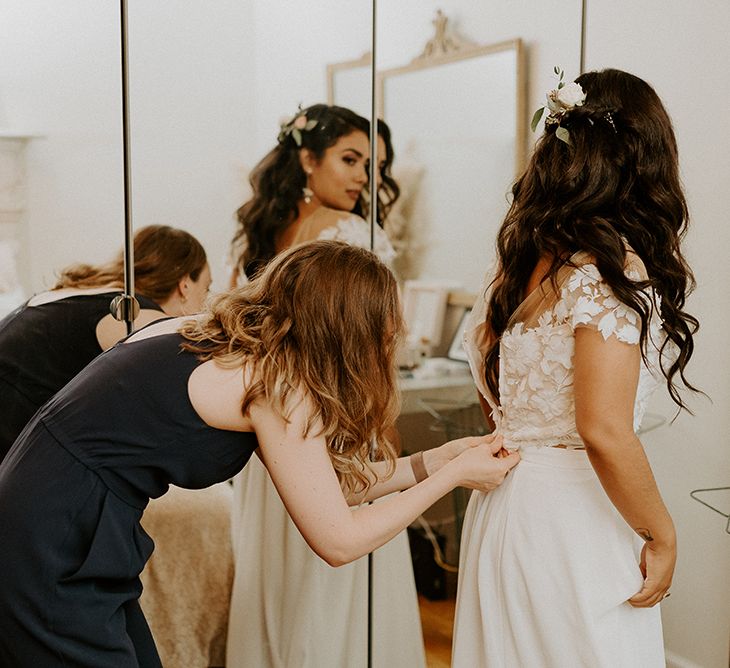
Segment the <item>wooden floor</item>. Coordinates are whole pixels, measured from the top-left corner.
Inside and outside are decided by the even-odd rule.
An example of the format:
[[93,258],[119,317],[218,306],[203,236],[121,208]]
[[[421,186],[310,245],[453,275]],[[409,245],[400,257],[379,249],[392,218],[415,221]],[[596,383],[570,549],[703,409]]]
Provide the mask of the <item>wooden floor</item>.
[[431,601],[419,594],[419,605],[426,652],[427,668],[450,668],[452,634],[455,608],[455,597],[440,601]]

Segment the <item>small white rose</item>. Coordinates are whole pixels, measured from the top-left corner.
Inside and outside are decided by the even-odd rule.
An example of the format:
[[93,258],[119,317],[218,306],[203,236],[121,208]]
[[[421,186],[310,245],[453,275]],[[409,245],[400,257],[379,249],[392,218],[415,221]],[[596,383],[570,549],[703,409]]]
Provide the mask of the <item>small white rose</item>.
[[571,82],[566,84],[556,92],[556,100],[564,109],[571,109],[576,106],[582,106],[586,96],[580,84],[573,82]]

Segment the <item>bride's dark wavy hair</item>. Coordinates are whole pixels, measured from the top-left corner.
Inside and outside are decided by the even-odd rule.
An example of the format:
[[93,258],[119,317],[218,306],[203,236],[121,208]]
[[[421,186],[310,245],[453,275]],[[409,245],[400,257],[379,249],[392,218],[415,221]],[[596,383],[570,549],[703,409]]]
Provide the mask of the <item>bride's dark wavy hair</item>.
[[[400,188],[392,173],[392,167],[395,155],[390,128],[384,120],[378,118],[377,125],[378,135],[382,138],[385,146],[385,153],[380,163],[380,183],[378,189],[377,222],[382,228],[390,211],[400,195]],[[352,211],[367,220],[369,214],[369,185],[364,191],[365,197],[361,197]]]
[[[359,130],[369,136],[371,122],[347,108],[333,105],[315,104],[300,111],[307,119],[317,121],[313,129],[301,132],[301,144],[297,144],[291,133],[282,135],[277,145],[252,170],[249,179],[253,196],[237,210],[238,226],[231,245],[238,254],[235,260],[237,269],[250,278],[260,271],[276,254],[276,239],[299,215],[298,204],[302,198],[302,189],[306,186],[307,178],[300,161],[299,155],[302,148],[308,148],[317,160],[321,160],[327,150],[342,137]],[[389,172],[394,158],[389,127],[382,121],[378,121],[378,131],[385,141],[386,155],[381,170],[379,194],[379,223],[399,196],[399,187]],[[352,212],[365,217],[367,213],[367,203],[361,196]]]
[[[695,286],[694,277],[679,247],[690,219],[679,176],[677,146],[670,118],[656,92],[644,80],[622,71],[609,69],[585,73],[576,79],[586,95],[584,104],[565,113],[559,124],[570,132],[570,145],[555,136],[557,124],[546,126],[527,168],[512,188],[512,203],[497,237],[498,273],[488,307],[487,323],[498,339],[486,354],[485,376],[490,391],[498,397],[498,341],[514,311],[522,301],[533,269],[541,255],[555,258],[547,275],[555,285],[558,269],[578,250],[586,251],[619,300],[635,310],[641,318],[641,346],[645,349],[652,305],[643,295],[651,287],[661,299],[660,312],[667,338],[662,344],[662,351],[671,342],[679,350],[675,360],[661,364],[670,394],[679,408],[687,408],[674,381],[677,373],[686,387],[695,390],[683,373],[693,351],[693,336],[700,323],[684,310],[686,297]],[[627,245],[635,251],[646,267],[648,279],[635,281],[625,275]]]

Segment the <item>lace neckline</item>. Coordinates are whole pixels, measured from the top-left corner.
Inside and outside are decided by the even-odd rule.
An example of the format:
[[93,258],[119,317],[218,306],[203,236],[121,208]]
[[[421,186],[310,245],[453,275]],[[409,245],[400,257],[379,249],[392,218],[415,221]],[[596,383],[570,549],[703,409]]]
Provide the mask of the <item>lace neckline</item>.
[[[540,295],[541,298],[548,296],[544,289],[545,284],[550,282],[549,276],[546,276],[539,284],[528,293],[515,309],[508,320],[505,330],[506,333],[517,324],[523,321],[518,319],[518,315],[526,310],[527,306],[533,302],[536,295]],[[559,268],[556,277],[559,286],[566,273],[576,267],[575,261],[588,254],[584,251],[580,250],[575,252],[567,258]]]

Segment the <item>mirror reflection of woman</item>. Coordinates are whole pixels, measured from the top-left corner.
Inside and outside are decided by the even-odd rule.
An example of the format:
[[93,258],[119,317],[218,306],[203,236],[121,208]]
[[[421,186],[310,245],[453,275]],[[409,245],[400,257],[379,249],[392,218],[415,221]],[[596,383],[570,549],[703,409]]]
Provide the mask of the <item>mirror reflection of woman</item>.
[[[235,480],[234,527],[235,578],[229,620],[227,664],[230,668],[270,668],[295,664],[303,668],[355,665],[367,659],[367,562],[363,560],[334,570],[309,550],[288,516],[265,469],[255,460]],[[239,253],[236,268],[247,275],[254,274],[284,248],[317,239],[337,239],[362,248],[370,248],[370,226],[362,217],[368,207],[363,192],[368,188],[369,122],[350,110],[337,106],[315,105],[303,110],[281,128],[278,145],[257,165],[250,178],[254,196],[238,210],[240,226],[233,245]],[[406,665],[415,668],[426,664],[409,544],[404,532],[374,554],[374,666]],[[379,125],[379,219],[383,218],[398,195],[398,186],[389,173],[394,156],[388,127],[381,121]],[[380,225],[375,230],[375,253],[389,266],[395,253]]]
[[513,202],[497,237],[498,269],[486,294],[477,301],[467,338],[473,373],[505,448],[521,451],[521,461],[504,486],[490,494],[473,493],[464,521],[452,664],[456,668],[511,666],[559,666],[665,668],[659,601],[669,594],[676,557],[676,531],[661,496],[637,433],[652,392],[663,383],[680,409],[686,407],[678,388],[684,379],[698,322],[683,309],[694,280],[680,247],[689,218],[679,176],[677,146],[670,118],[655,91],[642,79],[616,69],[586,73],[550,92],[544,133],[526,170],[513,187]]
[[[238,209],[238,228],[233,241],[234,270],[232,284],[251,277],[280,251],[298,243],[319,238],[338,239],[364,247],[370,247],[370,226],[362,217],[365,207],[364,192],[368,186],[369,142],[369,121],[346,108],[319,104],[302,110],[281,127],[278,144],[256,166],[250,176],[252,197]],[[380,121],[381,182],[379,189],[380,219],[398,195],[397,185],[388,172],[393,152],[384,142],[390,133]],[[379,226],[375,231],[375,252],[387,265],[393,260],[394,251],[383,230]]]
[[[497,437],[463,438],[423,455],[429,475],[419,481],[411,458],[398,458],[387,435],[398,414],[395,354],[402,332],[396,283],[390,271],[370,252],[338,242],[320,240],[282,253],[251,283],[218,297],[207,311],[195,317],[169,319],[150,325],[96,358],[35,414],[0,466],[0,665],[13,667],[152,668],[161,664],[139,604],[140,574],[154,547],[138,522],[150,499],[164,495],[171,484],[196,490],[231,478],[258,452],[293,519],[311,548],[331,565],[346,564],[391,540],[436,500],[458,485],[488,490],[498,485],[520,457],[497,458],[502,441]],[[348,506],[401,490],[399,494],[372,505]],[[279,591],[283,605],[300,590]],[[327,610],[328,600],[322,610],[311,610],[312,620]],[[317,639],[324,644],[337,640],[331,635]],[[370,462],[373,445],[379,457]],[[299,656],[288,665],[302,665]]]
[[[38,408],[95,357],[112,346],[127,334],[125,323],[117,320],[110,314],[110,301],[122,291],[124,284],[123,257],[121,253],[113,261],[102,265],[77,264],[64,269],[53,289],[36,295],[0,321],[0,405],[3,417],[0,421],[0,462],[22,429]],[[185,231],[166,226],[150,225],[137,231],[134,238],[135,292],[141,308],[133,327],[139,328],[162,317],[196,313],[202,309],[211,280],[204,249],[194,237]]]

